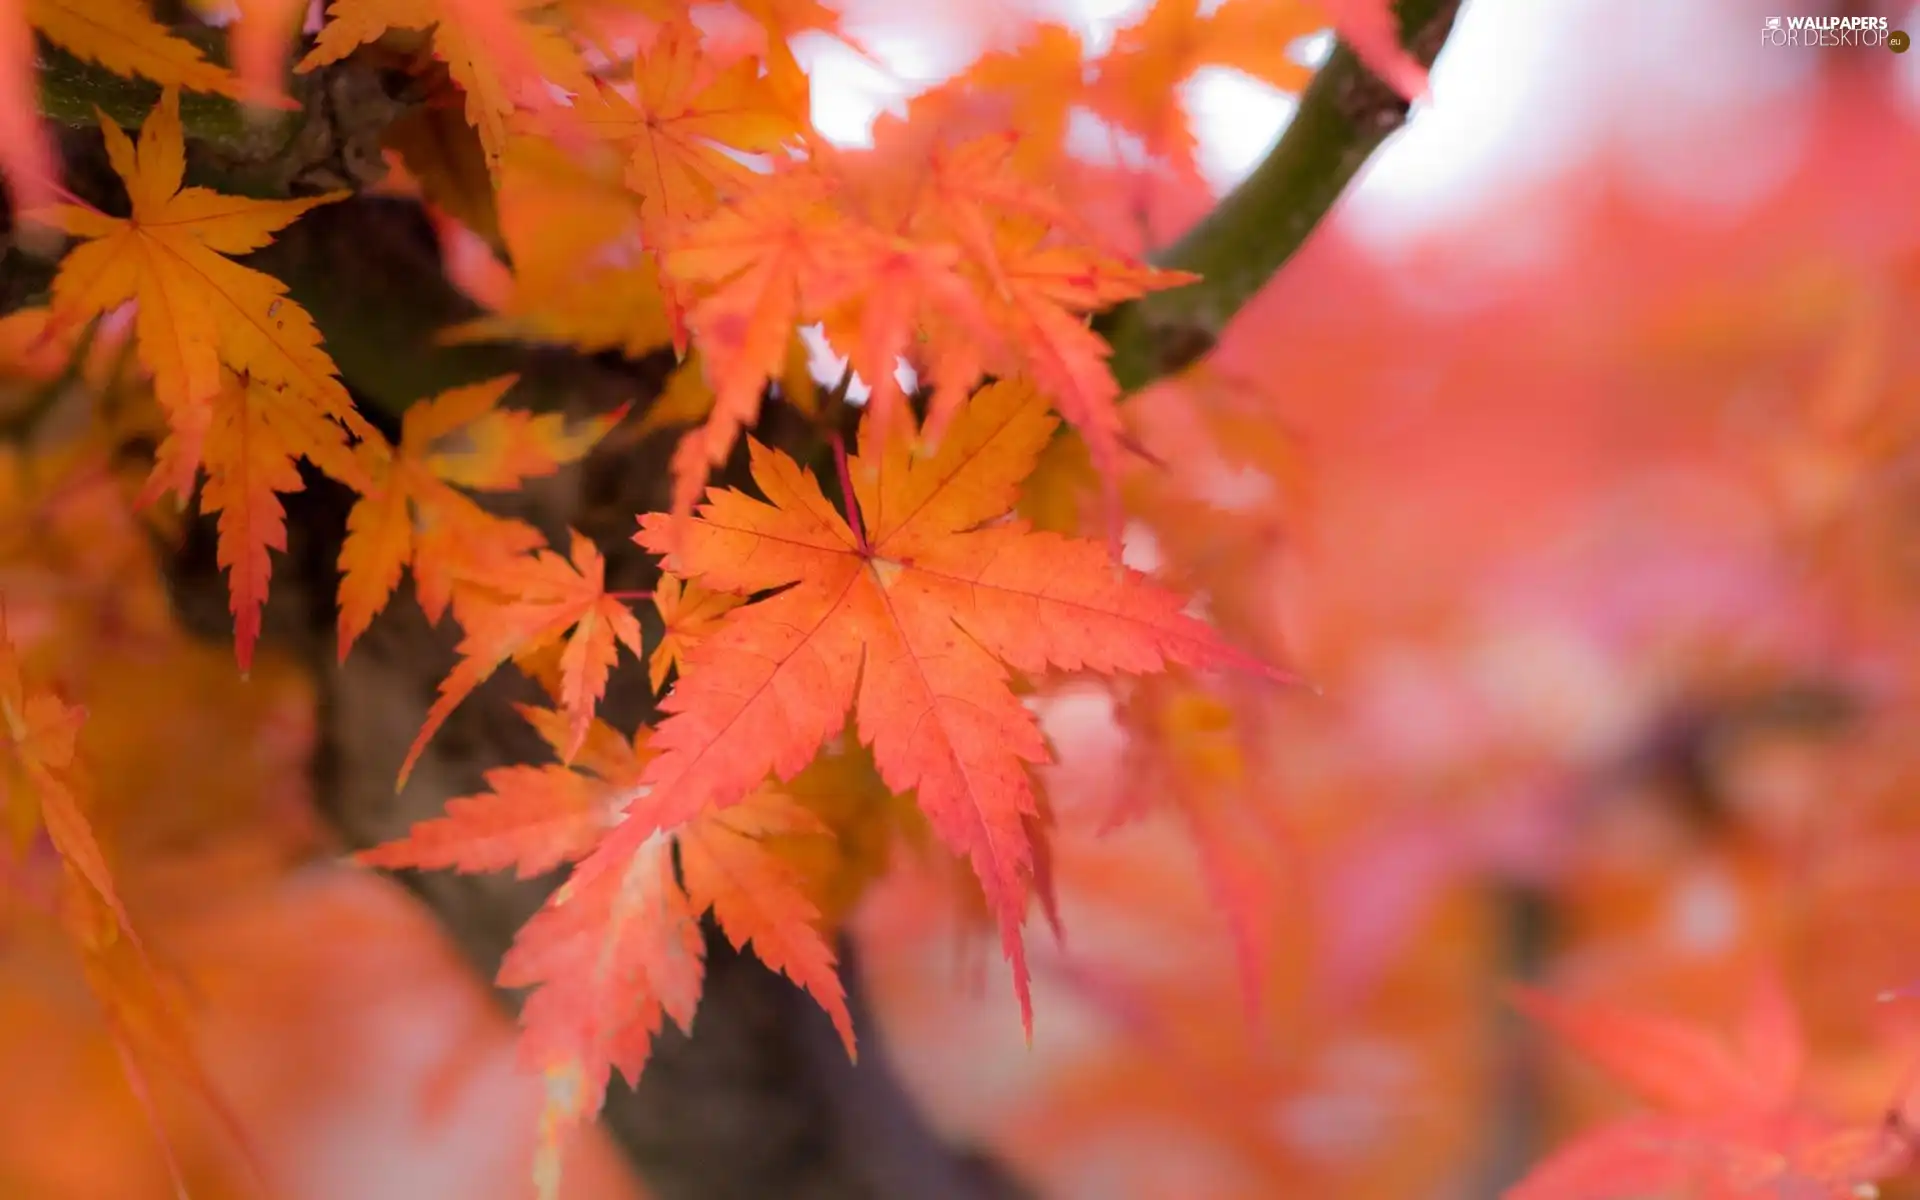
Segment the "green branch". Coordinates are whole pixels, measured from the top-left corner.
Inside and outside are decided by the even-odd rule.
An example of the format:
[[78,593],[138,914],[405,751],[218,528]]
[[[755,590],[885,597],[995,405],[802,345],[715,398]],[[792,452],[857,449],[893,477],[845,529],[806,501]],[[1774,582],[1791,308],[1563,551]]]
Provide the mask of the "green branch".
[[[380,146],[386,129],[416,98],[390,94],[385,73],[373,58],[358,56],[285,81],[296,108],[286,111],[249,106],[224,96],[182,91],[180,114],[190,149],[189,172],[218,180],[221,191],[271,199],[343,188],[359,191],[379,181],[386,174]],[[139,127],[161,95],[160,86],[146,79],[122,77],[40,39],[37,48],[40,111],[50,122],[72,129],[96,126],[101,115],[128,130]],[[212,62],[225,63],[224,39],[208,30],[190,29],[175,32],[201,49]]]
[[[1194,362],[1212,348],[1230,321],[1305,243],[1371,155],[1407,120],[1408,103],[1363,65],[1349,47],[1340,43],[1304,92],[1294,118],[1263,162],[1180,241],[1156,257],[1156,265],[1201,274],[1201,282],[1135,300],[1106,313],[1095,325],[1114,348],[1111,366],[1124,391],[1131,393]],[[1396,0],[1403,43],[1423,65],[1431,66],[1450,32],[1461,0]]]
[[[125,129],[138,128],[161,95],[160,86],[148,80],[123,76],[81,59],[42,40],[37,55],[40,112],[49,120],[72,129],[97,126],[100,112]],[[285,151],[302,125],[301,114],[252,109],[225,97],[188,91],[181,94],[181,119],[189,140],[209,146],[222,155],[264,163]],[[220,61],[225,39],[190,32],[179,35],[196,44],[215,61]]]

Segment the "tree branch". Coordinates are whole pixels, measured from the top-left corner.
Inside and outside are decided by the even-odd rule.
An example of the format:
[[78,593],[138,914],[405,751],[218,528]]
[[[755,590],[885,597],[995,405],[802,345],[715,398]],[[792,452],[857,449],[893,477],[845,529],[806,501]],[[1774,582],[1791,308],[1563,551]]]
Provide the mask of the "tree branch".
[[[1164,376],[1178,372],[1210,351],[1230,321],[1306,242],[1365,163],[1408,116],[1409,104],[1361,63],[1349,47],[1340,43],[1303,93],[1294,118],[1261,164],[1187,235],[1156,258],[1157,266],[1197,273],[1203,278],[1193,285],[1152,294],[1109,311],[1095,326],[1114,348],[1111,367],[1124,392],[1131,393]],[[1451,30],[1461,0],[1398,0],[1394,5],[1404,43],[1423,65],[1432,66]]]
[[[48,120],[71,129],[96,126],[100,112],[127,129],[139,126],[160,96],[162,88],[146,79],[123,76],[86,61],[42,40],[37,50],[40,113]],[[241,153],[262,162],[283,152],[302,121],[301,113],[250,109],[226,97],[185,90],[181,98],[181,121],[189,140],[229,153]],[[224,40],[184,31],[178,34],[215,58]]]
[[[382,69],[372,56],[355,56],[288,80],[288,92],[299,107],[292,112],[250,107],[225,97],[188,91],[181,93],[181,117],[194,165],[219,172],[221,190],[243,195],[275,197],[344,188],[362,190],[386,176],[380,140],[388,125],[417,100],[406,78]],[[144,79],[124,77],[80,59],[42,40],[38,47],[39,104],[43,117],[67,130],[96,127],[102,114],[127,130],[139,127],[162,93],[159,86]],[[224,60],[224,40],[207,31],[187,29],[175,32],[199,46],[215,62]]]

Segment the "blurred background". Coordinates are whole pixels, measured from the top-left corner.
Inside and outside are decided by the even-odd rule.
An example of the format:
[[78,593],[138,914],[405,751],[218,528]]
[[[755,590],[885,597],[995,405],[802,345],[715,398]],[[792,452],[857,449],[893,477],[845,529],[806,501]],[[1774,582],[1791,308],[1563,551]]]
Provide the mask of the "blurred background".
[[[1129,555],[1191,581],[1230,631],[1291,663],[1313,688],[1224,698],[1175,677],[1111,695],[1064,685],[1037,698],[1061,759],[1050,771],[1065,944],[1034,932],[1037,1019],[1029,1049],[991,945],[970,945],[934,882],[903,871],[866,896],[854,925],[890,1051],[939,1127],[992,1148],[1051,1198],[1494,1197],[1563,1140],[1629,1108],[1621,1092],[1521,1021],[1504,990],[1514,982],[1724,1028],[1763,976],[1783,980],[1806,1043],[1804,1094],[1835,1118],[1869,1124],[1900,1104],[1920,1054],[1920,542],[1920,53],[1765,45],[1766,17],[1860,13],[1920,32],[1911,6],[1790,0],[1467,0],[1424,105],[1203,366],[1140,399],[1166,466],[1133,479]],[[521,1196],[540,1092],[513,1069],[512,1029],[428,918],[385,879],[320,859],[303,781],[313,725],[311,689],[292,665],[267,661],[242,685],[228,651],[175,631],[148,566],[92,552],[120,513],[76,484],[60,521],[0,549],[13,633],[29,646],[59,641],[105,684],[88,695],[102,801],[126,845],[128,892],[197,987],[205,1069],[303,1199]],[[12,933],[0,949],[0,1193],[53,1199],[168,1196],[166,1165],[57,947]],[[1049,20],[1102,54],[1143,11],[1133,4],[848,0],[841,8],[877,63],[824,38],[801,42],[821,131],[859,145],[876,119]],[[1086,164],[1085,210],[1137,251],[1165,245],[1262,156],[1291,115],[1291,96],[1225,68],[1206,68],[1181,87],[1197,142],[1192,172],[1153,168],[1090,112],[1072,113],[1066,136]],[[608,1145],[593,1141],[569,1174],[571,1197],[643,1196]],[[209,1197],[228,1191],[186,1098],[160,1095]],[[1327,53],[1324,35],[1294,48],[1305,65]]]

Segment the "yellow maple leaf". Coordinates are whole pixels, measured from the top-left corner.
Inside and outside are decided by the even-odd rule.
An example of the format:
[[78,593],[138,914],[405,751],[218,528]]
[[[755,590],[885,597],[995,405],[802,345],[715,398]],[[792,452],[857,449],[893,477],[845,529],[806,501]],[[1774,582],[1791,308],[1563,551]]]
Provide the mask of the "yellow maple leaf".
[[143,0],[25,0],[28,22],[47,38],[78,57],[96,63],[119,75],[139,75],[157,83],[241,99],[246,98],[240,83],[227,69],[207,60],[199,48],[154,19]]
[[310,316],[286,296],[282,282],[224,257],[258,250],[283,227],[314,207],[347,197],[345,191],[294,200],[268,201],[229,196],[201,187],[184,187],[184,140],[177,89],[168,88],[141,128],[138,147],[103,113],[100,119],[109,159],[128,189],[132,215],[120,219],[69,203],[31,210],[22,216],[86,240],[66,253],[53,283],[51,309],[58,323],[83,323],[133,300],[137,305],[135,332],[140,359],[154,375],[155,394],[179,443],[155,480],[157,489],[190,492],[194,465],[212,419],[212,401],[222,388],[221,367],[301,397],[323,416],[364,438],[371,430],[355,410]]
[[654,432],[699,424],[711,413],[715,400],[714,394],[706,379],[704,364],[698,350],[693,350],[683,359],[668,376],[660,391],[630,435],[636,441]]
[[391,30],[432,31],[433,51],[465,94],[467,118],[480,135],[490,167],[496,166],[507,143],[510,117],[521,108],[556,110],[543,85],[549,80],[570,91],[583,92],[591,86],[578,54],[559,30],[527,20],[528,11],[541,6],[542,0],[334,0],[314,48],[295,69],[302,74],[343,58],[360,45],[373,42]]
[[[438,620],[448,608],[454,584],[479,569],[545,545],[545,538],[529,524],[488,513],[455,488],[507,492],[583,457],[623,413],[614,413],[569,430],[562,416],[495,408],[519,377],[510,375],[448,391],[410,406],[403,418],[400,446],[390,449],[384,441],[367,442],[361,450],[372,480],[349,514],[340,559],[338,650],[342,657],[387,603],[406,566],[413,568],[417,599],[430,620]],[[462,433],[469,444],[461,451],[440,444]]]
[[831,743],[805,770],[778,789],[821,821],[832,837],[770,837],[768,848],[799,873],[808,896],[820,912],[821,928],[829,931],[839,929],[869,885],[882,877],[891,861],[896,836],[917,849],[932,843],[932,830],[910,794],[896,794],[882,781],[869,749],[845,735]]
[[712,591],[697,583],[685,584],[671,575],[663,575],[654,592],[654,602],[663,622],[663,634],[649,658],[650,682],[656,692],[663,686],[668,671],[678,665],[687,649],[717,626],[721,617],[744,602],[740,596]]
[[1017,513],[1037,528],[1067,535],[1079,535],[1087,527],[1093,502],[1097,496],[1100,482],[1084,440],[1070,432],[1055,437],[1041,453],[1035,469],[1022,484]]
[[445,330],[441,337],[450,342],[510,340],[558,342],[592,353],[614,349],[636,359],[671,340],[667,302],[655,261],[639,249],[639,200],[622,184],[620,159],[607,147],[588,144],[580,154],[569,153],[547,139],[513,134],[496,167],[498,226],[512,265],[512,286],[491,315]]

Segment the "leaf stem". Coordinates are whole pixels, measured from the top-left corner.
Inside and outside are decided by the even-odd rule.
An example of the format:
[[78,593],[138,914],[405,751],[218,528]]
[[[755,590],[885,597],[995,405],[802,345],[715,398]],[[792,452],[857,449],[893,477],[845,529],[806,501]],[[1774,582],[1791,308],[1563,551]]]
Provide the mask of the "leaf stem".
[[849,463],[844,439],[836,429],[831,435],[837,474],[850,526],[854,534],[858,551],[863,555],[871,555],[871,547],[865,535],[858,503],[852,484]]

